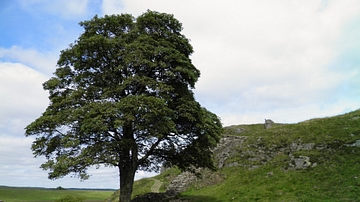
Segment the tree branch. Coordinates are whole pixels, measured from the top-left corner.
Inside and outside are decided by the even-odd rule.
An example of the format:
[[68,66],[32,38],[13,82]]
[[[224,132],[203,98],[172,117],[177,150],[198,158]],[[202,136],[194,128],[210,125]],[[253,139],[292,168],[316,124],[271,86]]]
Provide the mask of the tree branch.
[[159,138],[156,143],[154,143],[146,154],[140,159],[139,158],[138,165],[141,165],[151,154],[152,156],[152,154],[155,149],[163,139],[161,138]]

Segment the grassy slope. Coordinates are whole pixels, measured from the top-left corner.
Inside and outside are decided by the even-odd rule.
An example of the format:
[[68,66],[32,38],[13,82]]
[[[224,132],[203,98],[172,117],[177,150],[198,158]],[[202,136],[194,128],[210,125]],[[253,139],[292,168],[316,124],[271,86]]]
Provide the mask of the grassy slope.
[[[192,201],[205,201],[210,202],[233,201],[322,201],[360,201],[360,148],[343,146],[345,144],[352,143],[356,140],[360,140],[360,110],[338,116],[318,119],[314,119],[294,124],[276,124],[272,129],[264,130],[262,124],[243,125],[226,127],[225,135],[234,135],[249,136],[246,140],[246,144],[251,145],[255,144],[264,146],[268,148],[281,148],[288,147],[291,142],[314,143],[318,146],[322,146],[327,145],[329,149],[325,150],[320,150],[301,151],[291,154],[295,156],[305,155],[310,157],[312,162],[317,162],[318,166],[313,168],[309,168],[304,170],[288,170],[289,158],[288,154],[280,152],[270,161],[257,169],[251,170],[241,167],[230,167],[221,169],[218,171],[219,176],[223,176],[224,180],[214,185],[208,186],[202,186],[201,181],[190,189],[182,194],[183,197]],[[134,188],[134,196],[144,193],[149,192],[152,185],[151,179],[144,179],[137,182]],[[173,169],[155,177],[163,182],[167,183],[180,171]],[[230,161],[247,161],[237,156],[227,159]],[[237,134],[234,132],[238,128],[246,129],[244,133]]]
[[58,199],[67,195],[78,196],[86,199],[86,202],[102,202],[111,195],[114,191],[106,191],[84,190],[54,190],[50,189],[32,188],[26,188],[4,187],[0,187],[0,200],[8,202],[47,202],[53,202]]
[[[251,144],[259,140],[260,136],[263,144],[267,147],[287,147],[292,142],[301,140],[304,143],[314,143],[318,146],[325,145],[330,145],[330,149],[326,151],[310,150],[312,151],[300,151],[292,155],[296,156],[305,155],[318,163],[317,167],[304,170],[286,170],[289,157],[287,154],[280,153],[271,161],[259,168],[252,170],[240,167],[223,168],[219,172],[226,176],[226,180],[216,185],[211,186],[199,189],[194,188],[182,194],[193,201],[232,201],[360,201],[360,148],[343,146],[344,144],[351,143],[356,140],[360,140],[360,110],[334,117],[319,119],[315,119],[295,124],[279,124],[270,129],[264,130],[262,124],[235,126],[226,130],[231,135],[233,128],[243,128],[247,131],[239,135],[245,136],[249,136],[248,141]],[[271,171],[273,175],[268,175]]]

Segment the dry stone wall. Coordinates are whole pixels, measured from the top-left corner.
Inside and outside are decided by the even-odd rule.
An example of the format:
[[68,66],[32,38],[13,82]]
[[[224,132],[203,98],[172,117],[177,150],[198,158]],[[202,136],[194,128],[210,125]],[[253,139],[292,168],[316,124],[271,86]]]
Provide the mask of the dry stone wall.
[[175,194],[180,193],[186,190],[193,183],[197,180],[197,177],[193,174],[189,172],[184,172],[179,175],[168,185],[167,190],[167,191],[171,191],[175,193]]

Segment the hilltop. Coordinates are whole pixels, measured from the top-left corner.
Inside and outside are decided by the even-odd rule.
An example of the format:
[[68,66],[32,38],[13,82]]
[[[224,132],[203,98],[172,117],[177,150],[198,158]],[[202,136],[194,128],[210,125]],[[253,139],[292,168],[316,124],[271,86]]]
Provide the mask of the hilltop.
[[[223,137],[214,152],[214,158],[218,168],[217,172],[211,172],[207,170],[201,170],[202,180],[188,173],[182,173],[176,168],[169,169],[155,177],[137,181],[134,187],[134,196],[140,195],[150,192],[155,182],[161,182],[160,193],[169,190],[178,193],[177,197],[166,200],[175,201],[205,201],[209,202],[232,201],[360,201],[360,143],[360,109],[349,113],[332,117],[318,118],[292,124],[273,123],[271,127],[265,129],[264,124],[237,125],[225,127]],[[147,194],[142,198],[161,197],[168,197],[164,194]],[[115,201],[119,193],[114,193],[107,201]],[[136,201],[147,201],[142,199]]]

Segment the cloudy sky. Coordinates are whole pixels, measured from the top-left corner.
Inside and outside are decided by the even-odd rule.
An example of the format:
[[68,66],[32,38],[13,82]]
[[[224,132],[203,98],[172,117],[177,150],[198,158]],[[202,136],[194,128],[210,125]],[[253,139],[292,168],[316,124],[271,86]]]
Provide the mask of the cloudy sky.
[[[40,115],[48,105],[48,93],[42,90],[42,83],[51,77],[61,50],[66,49],[81,33],[83,29],[77,24],[96,15],[127,13],[137,16],[149,9],[173,14],[184,25],[183,33],[190,39],[195,51],[192,57],[193,64],[201,71],[201,77],[196,86],[195,97],[202,105],[220,116],[224,125],[251,123],[261,123],[267,117],[277,122],[294,123],[313,118],[342,114],[360,108],[360,0],[225,0],[70,0],[0,0],[0,181],[0,185],[17,186],[110,188],[118,188],[117,169],[92,169],[90,181],[81,182],[75,178],[66,177],[55,181],[47,180],[47,172],[38,169],[44,158],[33,158],[30,148],[33,138],[24,138],[24,127]],[[137,178],[149,176],[150,174],[139,172]]]

